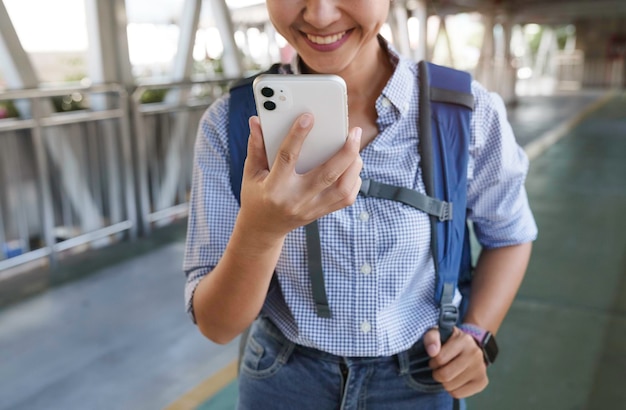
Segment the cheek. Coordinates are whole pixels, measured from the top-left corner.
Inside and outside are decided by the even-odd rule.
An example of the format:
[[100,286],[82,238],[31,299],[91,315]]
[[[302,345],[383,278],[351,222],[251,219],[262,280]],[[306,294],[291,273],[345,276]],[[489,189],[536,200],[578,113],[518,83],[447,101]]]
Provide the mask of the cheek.
[[297,19],[298,13],[296,2],[282,1],[272,1],[268,0],[266,5],[270,21],[279,33],[284,36],[286,35],[290,25]]

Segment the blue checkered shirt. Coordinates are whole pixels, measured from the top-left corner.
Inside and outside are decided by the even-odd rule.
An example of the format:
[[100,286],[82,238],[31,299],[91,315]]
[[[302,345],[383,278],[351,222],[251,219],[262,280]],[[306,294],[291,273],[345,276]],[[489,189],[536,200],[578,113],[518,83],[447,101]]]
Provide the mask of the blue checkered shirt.
[[[275,272],[279,286],[271,286],[263,310],[291,341],[342,356],[388,356],[407,349],[438,321],[438,307],[434,302],[435,274],[430,249],[430,229],[427,214],[396,202],[359,196],[353,205],[319,219],[323,271],[332,319],[317,317],[307,270],[305,233],[302,227],[287,235]],[[483,247],[492,248],[531,242],[538,232],[523,188],[529,160],[516,142],[501,99],[474,82],[471,88],[476,101],[471,125],[470,158],[468,168],[468,217],[472,220],[478,241]],[[211,105],[202,118],[197,136],[187,242],[183,268],[187,277],[185,292],[186,307],[193,320],[192,296],[197,284],[219,261],[231,234],[239,208],[230,186],[228,138],[228,94]],[[424,192],[418,149],[418,71],[415,62],[400,56],[390,46],[389,51],[395,71],[376,103],[379,134],[361,153],[364,164],[360,177]],[[297,64],[292,64],[286,71],[297,72]]]

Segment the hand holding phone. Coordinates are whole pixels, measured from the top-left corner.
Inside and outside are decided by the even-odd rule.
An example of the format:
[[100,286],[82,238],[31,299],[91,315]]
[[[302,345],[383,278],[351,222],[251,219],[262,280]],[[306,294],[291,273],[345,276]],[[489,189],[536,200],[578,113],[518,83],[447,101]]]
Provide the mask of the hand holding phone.
[[269,167],[271,169],[282,141],[287,135],[294,122],[301,114],[310,113],[314,116],[314,124],[303,144],[296,166],[296,173],[303,174],[320,165],[332,157],[345,143],[348,133],[347,89],[344,81],[340,76],[315,74],[297,75],[273,75],[267,74],[258,76],[253,83],[253,91],[263,136]]

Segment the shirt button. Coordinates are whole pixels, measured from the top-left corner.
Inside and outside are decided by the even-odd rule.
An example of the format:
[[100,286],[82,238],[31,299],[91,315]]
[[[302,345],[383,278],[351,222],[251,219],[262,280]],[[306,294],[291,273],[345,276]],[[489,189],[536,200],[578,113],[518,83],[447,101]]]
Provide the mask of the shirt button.
[[382,100],[382,103],[383,107],[387,108],[391,106],[391,101],[388,99],[384,97]]
[[364,333],[368,333],[371,329],[371,324],[366,320],[362,322],[360,326],[360,330]]
[[369,213],[365,211],[363,211],[359,214],[359,218],[362,222],[366,222],[369,221],[370,217]]
[[362,268],[360,270],[362,274],[367,275],[368,275],[372,272],[372,268],[371,267],[368,263],[364,263],[361,267]]

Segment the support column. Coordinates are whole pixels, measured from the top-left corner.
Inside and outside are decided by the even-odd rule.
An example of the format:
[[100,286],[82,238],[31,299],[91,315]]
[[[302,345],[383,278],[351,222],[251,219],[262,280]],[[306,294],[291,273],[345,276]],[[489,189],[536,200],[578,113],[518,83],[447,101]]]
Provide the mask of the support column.
[[483,15],[484,27],[484,33],[483,42],[479,59],[476,69],[475,78],[485,86],[488,90],[493,90],[495,84],[493,82],[493,74],[495,54],[495,41],[494,37],[495,15],[492,11],[488,14]]
[[[155,210],[162,210],[170,207],[175,204],[180,182],[184,144],[189,128],[189,111],[185,110],[175,114],[173,119],[172,136],[168,143],[164,167],[164,177],[161,183],[157,203],[153,205]],[[193,64],[193,49],[195,44],[202,4],[202,0],[185,0],[182,18],[180,24],[180,33],[178,51],[174,63],[174,68],[171,79],[175,82],[190,81]],[[188,96],[188,89],[182,90],[170,90],[166,98],[166,102],[176,105],[183,105]],[[148,200],[147,187],[143,187],[142,192],[142,203]],[[142,187],[147,181],[147,173],[144,167],[142,174]],[[144,221],[144,230],[149,232],[150,228],[147,221]],[[143,203],[142,208],[146,213],[149,208],[147,203]],[[144,142],[147,135],[142,138]]]
[[454,53],[449,33],[447,29],[446,20],[446,16],[440,16],[440,25],[439,32],[438,36],[442,34],[445,35],[449,59],[449,65],[454,68],[455,62]]
[[[0,67],[9,89],[35,88],[39,85],[39,81],[33,68],[29,58],[22,46],[6,8],[0,0]],[[22,107],[19,110],[23,112]],[[25,107],[29,111],[29,107]]]
[[[185,0],[182,16],[180,23],[180,34],[177,53],[174,62],[172,74],[172,78],[173,82],[189,80],[191,77],[193,65],[193,51],[196,40],[202,4],[202,0]],[[168,93],[168,100],[173,99],[172,95],[176,93]]]
[[[33,89],[38,87],[39,81],[29,58],[22,46],[4,3],[0,0],[0,65],[9,88],[18,89],[22,88]],[[42,225],[41,230],[42,240],[46,248],[52,249],[55,243],[54,228],[54,221],[48,164],[45,149],[45,140],[41,135],[42,128],[38,124],[33,130],[34,164],[37,168],[37,192],[39,196],[38,211],[41,216]],[[18,101],[17,105],[23,117],[31,116],[36,120],[40,118],[41,112],[35,106],[45,105],[36,100],[31,103]],[[50,261],[52,265],[56,265],[56,256],[52,251]],[[51,104],[47,102],[46,107],[48,113],[52,112]],[[26,189],[22,186],[15,189]]]
[[219,31],[224,49],[222,65],[224,69],[224,75],[228,77],[240,77],[244,74],[244,69],[240,54],[234,38],[234,28],[230,12],[225,0],[210,0],[209,4],[211,8],[215,23]]
[[427,28],[428,22],[427,5],[426,0],[416,0],[411,2],[411,6],[413,7],[412,16],[418,20],[419,27],[418,28],[418,45],[413,51],[413,56],[416,61],[427,60],[430,58],[428,54],[428,33]]
[[[85,0],[85,9],[89,43],[88,54],[88,60],[89,78],[93,84],[115,83],[120,84],[130,91],[135,85],[129,54],[127,30],[127,20],[125,0]],[[128,154],[123,158],[119,158],[116,140],[123,144],[131,142],[121,140],[125,137],[118,138],[119,131],[109,122],[103,122],[104,148],[103,155],[107,164],[107,193],[111,222],[117,222],[124,219],[122,204],[119,199],[119,193],[124,191],[126,198],[126,210],[128,217],[134,223],[130,236],[135,237],[137,211],[135,203],[134,181],[134,173]],[[113,107],[110,99],[103,95],[93,95],[90,99],[91,108],[95,110],[105,110]],[[127,131],[122,130],[121,135],[129,135]],[[123,180],[125,184],[123,190],[121,186]]]
[[555,84],[549,80],[554,80],[553,59],[558,48],[556,36],[551,26],[544,26],[542,35],[533,71],[533,82],[538,92],[544,93],[553,89]]
[[514,25],[510,14],[506,14],[502,23],[504,48],[503,53],[504,53],[503,58],[503,76],[504,80],[502,83],[502,88],[500,92],[506,104],[510,104],[515,102],[517,98],[515,90],[516,90],[516,85],[517,77],[516,68],[514,64],[512,51],[511,48],[513,28]]
[[411,56],[412,52],[411,51],[407,25],[408,17],[408,12],[404,1],[396,0],[391,5],[390,22],[394,39],[394,44],[400,53],[406,56]]
[[[115,83],[122,84],[127,87],[132,87],[134,83],[129,55],[127,31],[127,22],[125,0],[85,0],[85,8],[87,16],[87,25],[89,41],[88,58],[89,76],[93,84],[108,83]],[[102,104],[101,101],[95,104]]]
[[276,30],[271,22],[267,22],[264,26],[264,31],[267,37],[268,41],[268,54],[269,64],[277,63],[281,61],[280,51],[279,46],[276,40]]

